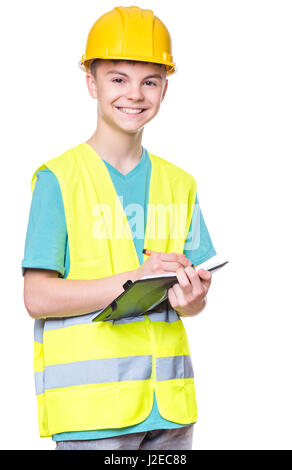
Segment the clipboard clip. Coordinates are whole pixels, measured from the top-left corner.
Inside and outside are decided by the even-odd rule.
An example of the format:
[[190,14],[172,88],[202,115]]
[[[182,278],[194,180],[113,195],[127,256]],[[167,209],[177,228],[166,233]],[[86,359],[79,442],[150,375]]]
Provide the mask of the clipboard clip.
[[[106,320],[109,320],[111,316],[117,308],[118,307],[117,302],[115,299],[110,305],[111,309],[112,309],[111,313],[108,313],[106,317]],[[123,285],[124,290],[126,291],[133,283],[131,280],[127,280]]]
[[130,280],[127,280],[123,285],[124,290],[126,290],[134,283]]

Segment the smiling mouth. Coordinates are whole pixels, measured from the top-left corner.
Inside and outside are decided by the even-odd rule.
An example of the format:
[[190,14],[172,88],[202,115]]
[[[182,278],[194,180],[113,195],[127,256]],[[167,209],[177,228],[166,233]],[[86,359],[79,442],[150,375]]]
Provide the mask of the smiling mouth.
[[141,114],[147,109],[145,108],[135,108],[119,107],[115,106],[115,108],[119,110],[122,113],[126,115],[132,116],[136,116]]

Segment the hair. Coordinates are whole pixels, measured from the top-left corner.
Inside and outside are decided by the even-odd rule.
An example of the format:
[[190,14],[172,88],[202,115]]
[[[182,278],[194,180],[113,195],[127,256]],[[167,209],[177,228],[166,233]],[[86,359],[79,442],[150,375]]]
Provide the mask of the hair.
[[[98,65],[101,61],[105,60],[109,60],[114,63],[125,62],[132,64],[139,63],[146,63],[143,61],[133,60],[113,59],[95,59],[90,63],[89,68],[89,70],[92,75],[96,78],[96,73]],[[156,63],[156,65],[157,65],[166,72],[166,67],[164,64],[160,64]],[[147,62],[150,63],[152,62]]]

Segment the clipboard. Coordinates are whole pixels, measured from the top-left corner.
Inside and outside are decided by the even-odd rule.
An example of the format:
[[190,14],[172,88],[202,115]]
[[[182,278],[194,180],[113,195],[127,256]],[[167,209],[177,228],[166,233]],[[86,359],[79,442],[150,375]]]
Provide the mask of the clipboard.
[[[146,276],[134,282],[130,280],[123,284],[124,291],[106,307],[92,319],[93,322],[100,321],[111,321],[134,316],[141,316],[157,306],[166,299],[168,298],[168,289],[178,282],[176,273],[169,273],[167,274],[159,274],[150,276]],[[205,269],[213,273],[228,263],[228,261],[220,263]]]

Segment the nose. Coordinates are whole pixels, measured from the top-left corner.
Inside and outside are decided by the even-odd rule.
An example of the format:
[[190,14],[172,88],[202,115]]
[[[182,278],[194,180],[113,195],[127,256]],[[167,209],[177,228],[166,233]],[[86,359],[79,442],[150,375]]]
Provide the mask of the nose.
[[126,94],[128,99],[134,100],[136,101],[145,99],[141,88],[141,86],[142,85],[133,83],[131,84],[130,84]]

